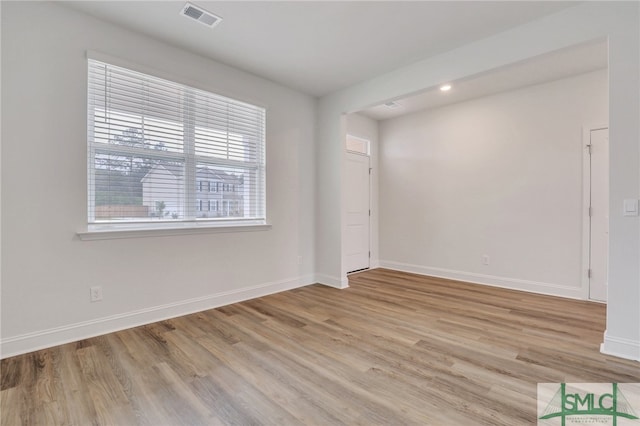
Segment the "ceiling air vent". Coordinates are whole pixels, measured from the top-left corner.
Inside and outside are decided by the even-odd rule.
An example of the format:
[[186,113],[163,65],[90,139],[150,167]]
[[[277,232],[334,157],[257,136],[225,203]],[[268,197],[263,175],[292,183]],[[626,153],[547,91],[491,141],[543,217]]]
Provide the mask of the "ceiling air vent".
[[206,11],[203,9],[190,3],[186,3],[182,9],[180,14],[184,16],[195,20],[209,27],[213,27],[219,23],[222,19],[222,18],[211,13]]

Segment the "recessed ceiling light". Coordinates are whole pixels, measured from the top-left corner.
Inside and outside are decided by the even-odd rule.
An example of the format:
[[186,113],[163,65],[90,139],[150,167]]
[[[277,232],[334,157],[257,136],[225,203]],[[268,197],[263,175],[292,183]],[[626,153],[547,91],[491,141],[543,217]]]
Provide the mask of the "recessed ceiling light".
[[448,91],[453,87],[449,84],[444,84],[446,85],[442,85],[440,88],[441,91]]
[[222,18],[211,13],[191,3],[186,3],[181,10],[180,15],[193,19],[200,23],[209,27],[213,27],[222,21]]

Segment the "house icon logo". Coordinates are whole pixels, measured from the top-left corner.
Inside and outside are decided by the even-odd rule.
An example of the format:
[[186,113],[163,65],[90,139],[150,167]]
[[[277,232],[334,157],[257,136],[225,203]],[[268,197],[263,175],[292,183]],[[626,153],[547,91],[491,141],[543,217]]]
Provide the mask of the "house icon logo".
[[640,426],[640,419],[637,414],[640,410],[640,384],[636,383],[623,384],[611,383],[543,383],[538,385],[538,425],[561,425],[559,426],[583,424],[611,425],[615,426],[634,425]]

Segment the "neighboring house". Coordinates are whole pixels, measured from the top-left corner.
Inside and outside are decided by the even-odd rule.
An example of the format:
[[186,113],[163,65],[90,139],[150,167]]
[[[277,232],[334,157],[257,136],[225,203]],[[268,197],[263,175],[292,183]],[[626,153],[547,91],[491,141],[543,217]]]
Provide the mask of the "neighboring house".
[[[206,167],[198,167],[196,174],[196,189],[195,212],[197,218],[236,217],[244,217],[244,184],[242,176]],[[185,215],[184,201],[184,169],[179,165],[162,164],[154,165],[141,181],[143,186],[143,205],[148,207],[150,216],[169,218],[181,218]]]
[[244,184],[242,176],[206,167],[197,168],[196,175],[196,216],[201,218],[214,217],[240,217],[244,216],[243,193],[244,195]]
[[[183,217],[184,213],[184,187],[183,183],[184,168],[178,165],[161,164],[153,166],[145,176],[141,180],[143,187],[143,205],[148,207],[149,216],[177,217]],[[164,202],[164,209],[158,210],[161,202]]]

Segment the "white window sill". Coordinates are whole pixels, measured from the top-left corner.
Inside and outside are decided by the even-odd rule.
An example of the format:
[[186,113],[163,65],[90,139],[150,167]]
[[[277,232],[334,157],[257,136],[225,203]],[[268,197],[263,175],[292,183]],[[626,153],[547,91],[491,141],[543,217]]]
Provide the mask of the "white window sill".
[[221,223],[201,222],[162,223],[152,224],[90,224],[85,231],[76,232],[78,236],[82,241],[131,238],[156,237],[178,235],[192,235],[196,234],[234,232],[263,231],[271,229],[271,225],[261,221],[251,222],[245,222],[240,221],[220,224]]

